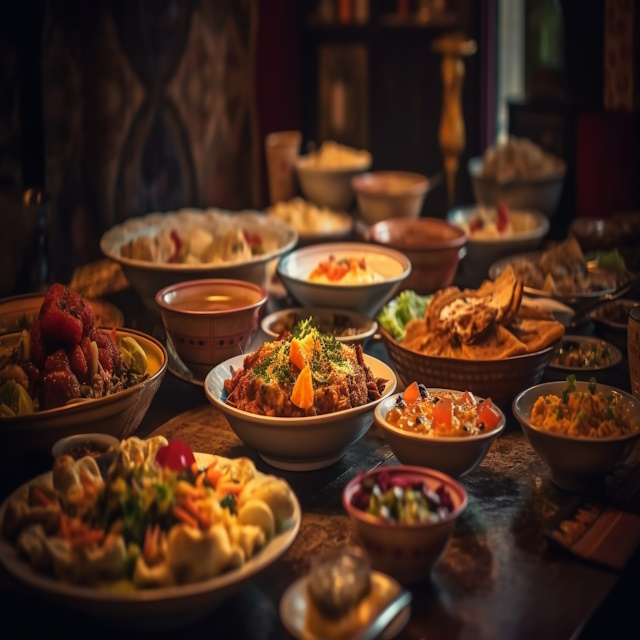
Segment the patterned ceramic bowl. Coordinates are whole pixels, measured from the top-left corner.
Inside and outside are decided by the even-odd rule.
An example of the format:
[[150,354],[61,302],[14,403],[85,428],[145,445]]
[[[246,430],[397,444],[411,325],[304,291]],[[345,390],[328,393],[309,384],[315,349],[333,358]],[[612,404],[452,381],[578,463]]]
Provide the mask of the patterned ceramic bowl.
[[[454,529],[456,520],[467,507],[467,495],[465,489],[450,476],[432,469],[416,466],[382,466],[353,478],[346,486],[342,495],[343,506],[349,515],[355,540],[367,550],[373,568],[388,574],[405,583],[415,583],[428,579],[435,564],[443,554]],[[361,491],[362,483],[377,479],[382,474],[389,474],[393,477],[400,476],[404,481],[425,483],[430,490],[436,491],[443,486],[449,493],[453,506],[447,515],[436,520],[415,524],[405,524],[389,521],[368,513],[354,505],[354,498]]]

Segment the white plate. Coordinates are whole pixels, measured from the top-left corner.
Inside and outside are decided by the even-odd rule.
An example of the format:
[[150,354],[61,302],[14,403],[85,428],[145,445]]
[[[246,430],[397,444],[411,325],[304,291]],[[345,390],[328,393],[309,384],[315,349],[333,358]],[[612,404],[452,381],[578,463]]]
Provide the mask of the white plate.
[[[325,640],[315,636],[307,630],[305,622],[307,611],[307,598],[306,594],[308,581],[308,576],[304,576],[290,585],[282,596],[280,603],[280,613],[281,619],[287,631],[300,640]],[[384,640],[390,640],[398,635],[409,621],[412,606],[408,604],[397,615],[380,636]],[[371,576],[372,581],[391,591],[394,595],[400,592],[402,588],[399,583],[382,572],[372,571]]]
[[[65,606],[107,619],[110,625],[130,629],[165,629],[178,626],[202,617],[215,608],[223,598],[239,590],[248,581],[277,561],[293,543],[299,531],[301,520],[301,508],[293,490],[294,513],[286,529],[271,540],[265,548],[236,570],[225,573],[205,581],[184,585],[141,590],[128,593],[114,593],[101,591],[94,588],[64,583],[34,571],[28,563],[17,554],[13,546],[0,536],[0,564],[22,584]],[[19,488],[0,505],[0,531],[9,499],[25,491],[32,480]],[[208,454],[195,453],[198,464],[205,465],[214,457]],[[52,482],[52,476],[50,472],[37,478]]]

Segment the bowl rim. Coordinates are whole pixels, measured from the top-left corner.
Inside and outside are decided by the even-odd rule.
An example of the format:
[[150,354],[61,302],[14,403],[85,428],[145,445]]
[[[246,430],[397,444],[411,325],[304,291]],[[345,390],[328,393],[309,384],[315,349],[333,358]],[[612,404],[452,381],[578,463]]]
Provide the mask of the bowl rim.
[[619,299],[608,300],[597,306],[596,308],[589,312],[589,318],[596,323],[608,328],[621,331],[626,332],[628,328],[628,323],[616,323],[599,316],[604,307],[615,306],[622,304],[627,310],[627,312],[632,308],[640,306],[640,300],[635,300],[631,298],[617,298]]
[[[382,401],[376,407],[374,415],[377,424],[383,429],[396,435],[405,437],[410,440],[428,443],[436,445],[440,442],[444,444],[460,444],[472,442],[478,442],[495,438],[501,434],[506,428],[507,420],[506,416],[502,410],[497,404],[493,403],[495,408],[499,411],[501,417],[498,426],[490,431],[483,433],[461,437],[443,436],[438,436],[431,438],[426,437],[422,434],[410,432],[390,424],[382,414]],[[427,391],[445,391],[461,395],[467,392],[459,390],[435,387],[427,387]],[[392,398],[396,398],[402,395],[402,391],[389,396],[384,400],[390,402]],[[478,402],[486,398],[473,394]]]
[[[259,308],[265,305],[268,299],[268,292],[261,286],[255,283],[243,280],[227,278],[207,278],[203,279],[196,279],[172,284],[162,288],[155,294],[155,301],[158,307],[163,311],[173,313],[179,315],[198,317],[210,316],[217,317],[232,315],[237,312],[242,312]],[[215,286],[218,285],[236,286],[240,288],[249,289],[260,295],[260,299],[253,303],[228,309],[210,310],[183,309],[168,303],[164,299],[166,295],[172,292],[180,290],[203,286]]]
[[[368,231],[368,236],[376,245],[400,251],[447,251],[453,249],[459,249],[465,246],[468,241],[468,237],[464,229],[451,223],[446,220],[432,217],[397,217],[378,221],[372,225]],[[379,237],[380,230],[390,226],[414,228],[423,226],[438,227],[452,231],[456,234],[448,239],[435,243],[428,243],[420,247],[416,247],[403,242],[385,241]]]
[[[368,290],[395,284],[404,280],[411,274],[412,264],[408,257],[399,251],[386,246],[364,242],[329,242],[298,248],[281,257],[276,265],[276,273],[283,279],[302,284],[317,289],[332,290],[341,289],[354,291],[360,289]],[[288,263],[296,257],[311,253],[324,253],[328,255],[337,250],[342,253],[359,252],[365,254],[381,254],[396,261],[403,269],[402,273],[391,277],[385,277],[383,281],[350,284],[314,282],[284,270]]]
[[227,415],[264,427],[275,427],[286,430],[294,429],[299,430],[307,426],[315,426],[340,423],[348,419],[374,410],[376,405],[394,392],[397,385],[397,379],[394,369],[381,360],[363,353],[364,361],[368,364],[373,361],[377,366],[381,366],[389,372],[389,377],[380,398],[352,408],[320,415],[292,417],[270,416],[256,414],[228,405],[213,393],[211,389],[214,373],[224,369],[228,371],[238,363],[240,368],[247,354],[241,354],[228,359],[212,368],[205,378],[204,388],[206,396],[213,405]]
[[378,324],[376,320],[370,318],[364,314],[354,310],[344,309],[333,307],[311,307],[297,306],[278,310],[266,315],[261,321],[261,330],[272,339],[276,339],[278,335],[270,329],[269,325],[279,318],[288,314],[302,312],[311,316],[317,312],[327,315],[343,314],[351,320],[357,319],[356,321],[359,326],[366,325],[368,329],[352,336],[336,336],[337,340],[343,342],[351,342],[364,339],[373,336],[378,329]]
[[[393,170],[378,170],[376,171],[367,171],[356,175],[351,178],[351,185],[356,195],[372,196],[378,198],[394,200],[408,197],[423,196],[428,191],[430,183],[429,179],[426,175],[411,171]],[[399,176],[412,181],[402,190],[397,192],[391,191],[384,191],[382,187],[376,183],[377,179],[384,179],[393,176]]]
[[[90,399],[36,412],[32,414],[4,417],[0,417],[0,431],[4,424],[29,423],[42,424],[52,417],[85,412],[98,404],[102,406],[113,404],[121,401],[129,395],[137,393],[141,387],[161,378],[164,374],[168,367],[168,353],[164,345],[156,338],[151,335],[135,329],[124,327],[120,327],[115,329],[117,337],[121,334],[144,338],[154,346],[162,353],[162,361],[158,370],[152,375],[140,383],[119,392],[97,398]],[[18,339],[19,333],[1,335],[0,340],[4,340],[14,337]]]
[[507,181],[498,181],[491,177],[483,176],[481,172],[483,160],[483,156],[472,156],[467,162],[467,168],[472,180],[479,182],[503,187],[518,186],[531,184],[535,184],[555,183],[562,180],[566,177],[567,169],[566,162],[560,158],[556,156],[559,164],[557,170],[542,175],[526,176],[518,176]]
[[54,458],[64,454],[77,443],[94,442],[111,446],[119,447],[121,440],[117,437],[108,433],[94,432],[84,432],[82,433],[77,433],[66,436],[59,439],[54,442],[51,448],[51,453]]
[[487,359],[465,359],[423,354],[406,348],[382,327],[379,330],[383,339],[390,342],[394,348],[398,349],[412,357],[420,359],[426,359],[430,361],[436,361],[451,364],[463,364],[467,362],[471,362],[478,365],[487,365],[491,366],[496,363],[507,362],[515,362],[544,355],[557,347],[559,340],[541,350],[509,357],[505,358]]
[[[349,516],[358,520],[363,523],[377,527],[390,530],[416,531],[437,528],[451,523],[459,517],[468,505],[468,495],[466,489],[458,481],[448,474],[429,467],[425,467],[414,465],[380,465],[364,473],[357,473],[345,486],[342,492],[342,503]],[[449,489],[457,493],[460,499],[458,506],[436,522],[410,523],[402,523],[383,520],[373,515],[356,508],[350,500],[364,478],[376,476],[383,472],[394,474],[428,477],[434,480],[439,481]]]
[[565,342],[592,343],[600,343],[607,347],[612,352],[612,359],[609,364],[593,367],[572,367],[564,365],[560,365],[553,362],[553,355],[549,362],[548,366],[559,371],[574,372],[592,372],[605,371],[618,365],[622,359],[622,351],[605,339],[594,336],[589,336],[569,334],[565,334],[556,346],[557,349]]
[[[468,235],[468,244],[472,245],[474,244],[486,246],[494,245],[502,247],[511,243],[517,243],[544,238],[550,230],[550,221],[548,217],[538,210],[514,209],[510,211],[510,215],[523,215],[535,217],[538,225],[533,229],[529,231],[521,233],[514,233],[509,236],[497,237],[493,238],[489,237],[479,237],[472,234]],[[465,221],[469,218],[465,214],[482,205],[477,205],[455,207],[449,210],[446,215],[446,220],[455,226],[459,226],[451,219],[456,215],[464,215]]]
[[[102,234],[99,245],[103,255],[126,268],[137,269],[144,272],[173,273],[183,275],[192,273],[196,277],[204,273],[223,272],[233,269],[262,265],[281,256],[295,247],[299,239],[299,234],[292,226],[276,219],[270,219],[262,213],[256,210],[243,210],[235,212],[212,208],[203,209],[183,208],[182,209],[161,214],[154,212],[145,215],[127,219],[111,227]],[[286,240],[283,245],[266,253],[254,256],[247,260],[237,262],[205,263],[192,264],[186,263],[153,262],[129,258],[121,255],[119,251],[122,246],[122,241],[114,241],[127,225],[143,225],[147,219],[149,227],[162,215],[168,216],[177,215],[183,212],[205,215],[209,211],[229,216],[236,215],[239,221],[244,217],[255,221],[259,224],[268,224],[279,230]]]
[[367,170],[371,167],[373,160],[372,154],[367,150],[357,150],[363,154],[363,160],[357,164],[339,167],[323,167],[313,166],[310,161],[313,152],[299,155],[295,161],[294,167],[297,172],[311,174],[324,174],[332,176],[337,176],[346,177],[346,174],[350,175],[354,173],[359,173]]
[[[550,381],[535,385],[518,393],[512,403],[512,413],[521,426],[543,436],[559,441],[580,443],[594,446],[600,443],[609,443],[622,442],[640,437],[640,428],[634,432],[617,436],[608,436],[600,438],[596,438],[585,436],[573,436],[562,433],[554,432],[532,425],[529,418],[518,408],[518,403],[522,401],[526,395],[537,393],[536,399],[545,394],[545,390],[550,390],[566,383],[565,381]],[[632,395],[616,387],[597,382],[599,390],[616,392],[621,395],[626,402],[640,407],[640,401]],[[576,380],[577,388],[583,387],[588,388],[588,382]]]

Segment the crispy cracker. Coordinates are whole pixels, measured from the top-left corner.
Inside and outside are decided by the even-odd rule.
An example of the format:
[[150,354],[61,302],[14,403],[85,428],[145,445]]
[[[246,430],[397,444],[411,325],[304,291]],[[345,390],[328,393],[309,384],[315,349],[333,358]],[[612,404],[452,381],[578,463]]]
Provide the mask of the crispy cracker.
[[561,339],[565,332],[564,326],[559,322],[555,320],[544,320],[524,318],[518,318],[511,324],[510,329],[517,338],[526,345],[528,353],[532,353],[546,348]]

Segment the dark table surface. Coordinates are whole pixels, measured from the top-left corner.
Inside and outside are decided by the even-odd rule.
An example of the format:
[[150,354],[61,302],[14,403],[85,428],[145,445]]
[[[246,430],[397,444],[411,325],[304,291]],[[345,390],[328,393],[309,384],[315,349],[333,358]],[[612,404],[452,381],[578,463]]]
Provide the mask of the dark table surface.
[[[492,639],[637,637],[635,603],[640,592],[636,579],[640,562],[638,550],[621,572],[593,564],[549,545],[545,530],[558,511],[575,497],[558,489],[549,478],[548,470],[531,448],[508,410],[508,425],[477,469],[460,480],[468,493],[468,507],[457,522],[454,534],[428,580],[413,586],[412,616],[399,638],[451,639],[455,638]],[[167,372],[160,388],[135,435],[143,437],[158,433],[187,440],[195,450],[232,457],[249,456],[260,470],[281,476],[289,482],[302,506],[302,525],[296,540],[280,560],[200,619],[184,623],[176,617],[174,629],[153,631],[154,636],[290,639],[280,620],[278,609],[282,593],[298,577],[307,573],[311,556],[351,541],[350,523],[341,503],[341,489],[359,471],[397,462],[376,425],[333,466],[318,471],[290,472],[273,469],[236,437],[223,415],[210,405],[201,386],[188,383]],[[0,570],[0,601],[5,616],[20,624],[20,632],[27,637],[57,629],[93,637],[140,636],[140,632],[121,628],[110,615],[97,619],[41,598]],[[124,311],[126,325],[164,337],[159,320],[144,310],[132,291],[124,291],[110,299]],[[626,358],[606,382],[628,391],[629,379]],[[370,355],[389,361],[382,341],[374,340],[365,348]],[[596,497],[607,500],[607,484],[603,484]],[[640,454],[637,446],[627,462],[634,465]],[[594,328],[587,324],[578,331],[589,334]],[[2,498],[13,488],[4,484]]]

